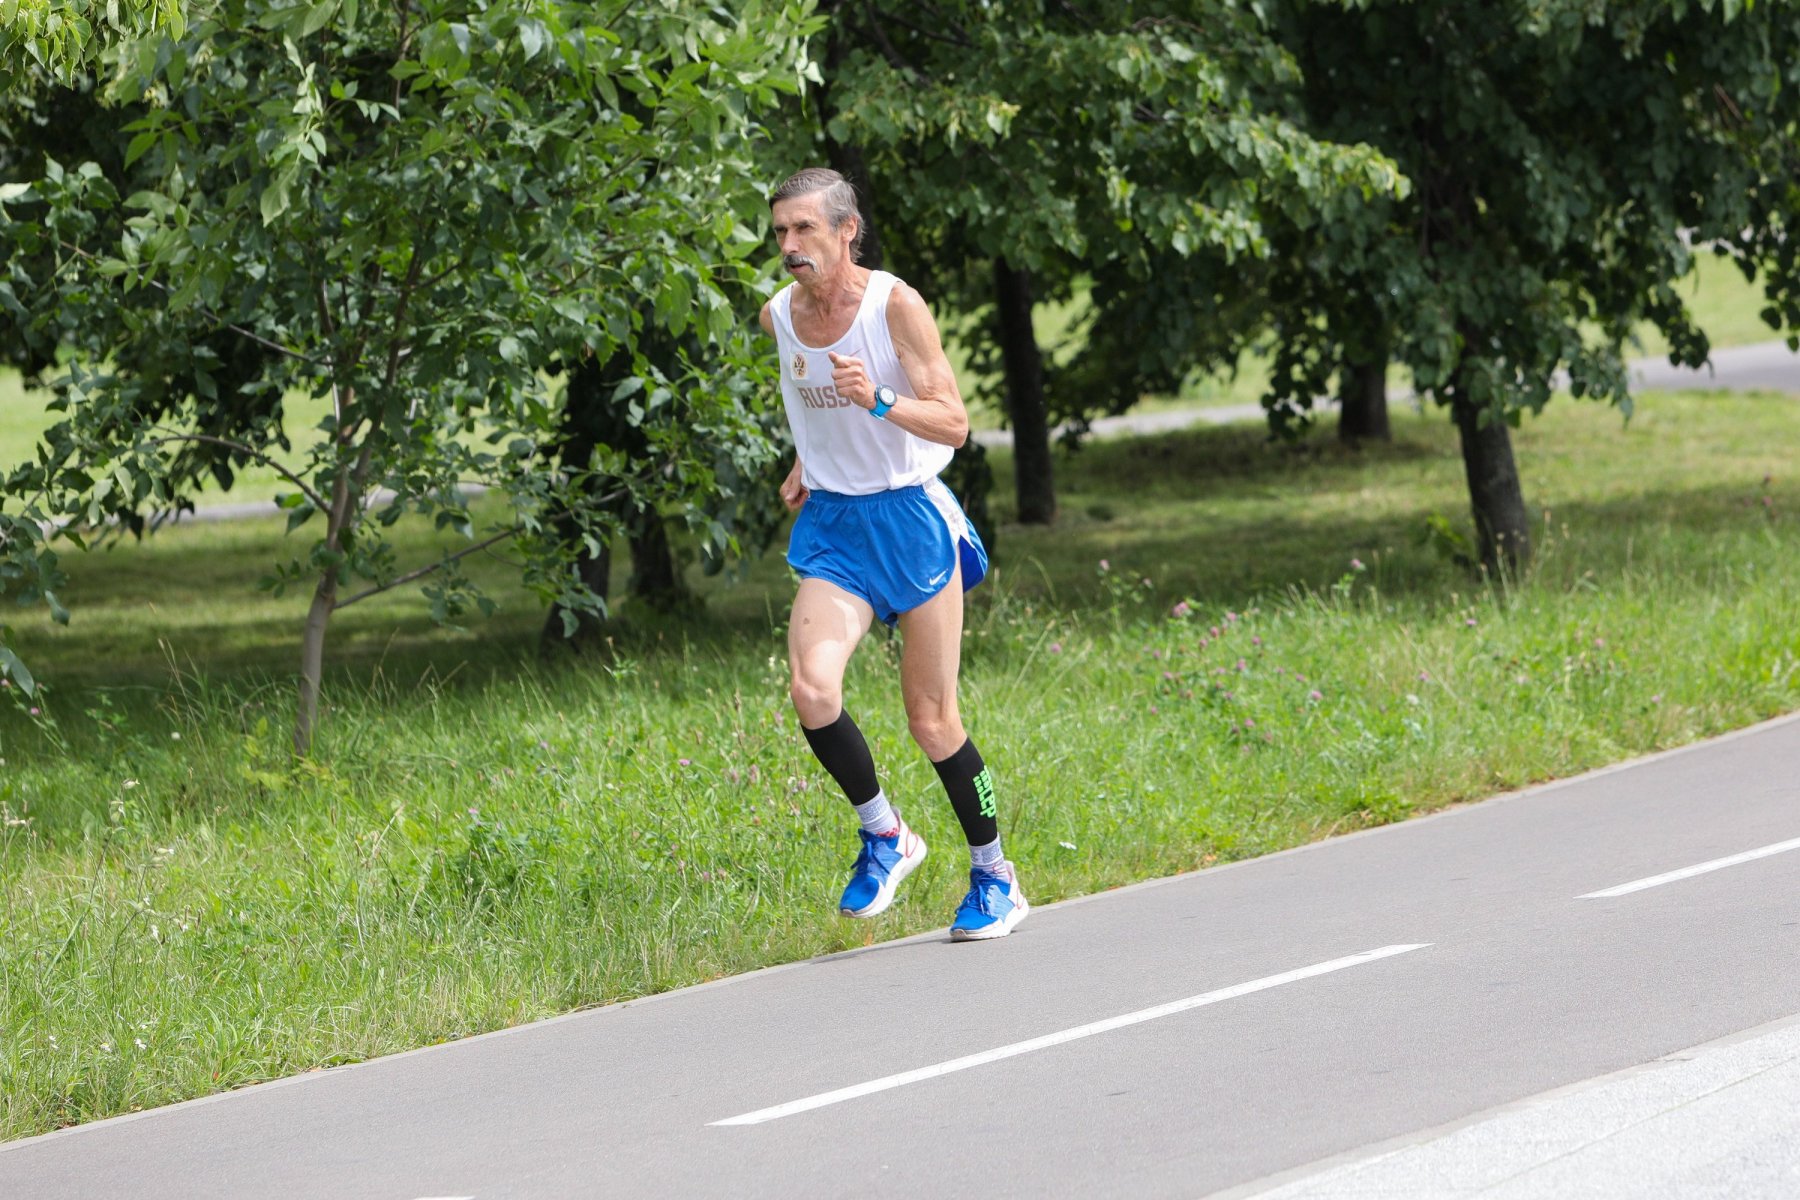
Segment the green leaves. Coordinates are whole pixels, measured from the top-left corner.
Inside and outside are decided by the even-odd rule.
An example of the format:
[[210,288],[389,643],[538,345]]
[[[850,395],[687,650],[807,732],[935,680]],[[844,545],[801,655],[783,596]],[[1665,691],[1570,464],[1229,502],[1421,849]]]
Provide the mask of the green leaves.
[[[1088,296],[1117,307],[1083,330],[1091,362],[1052,371],[1046,385],[1057,414],[1077,418],[1131,403],[1146,389],[1172,387],[1196,364],[1235,358],[1236,344],[1261,326],[1261,313],[1229,299],[1254,288],[1276,230],[1325,224],[1349,207],[1404,195],[1405,181],[1393,160],[1375,149],[1333,140],[1303,128],[1296,67],[1260,16],[1228,0],[1187,0],[1145,18],[1142,6],[1122,2],[1058,6],[1023,0],[937,4],[931,32],[920,32],[902,4],[865,5],[838,20],[843,62],[829,81],[831,139],[856,146],[868,161],[877,219],[900,266],[938,304],[961,313],[984,314],[994,301],[989,263],[998,258],[1030,272],[1040,299],[1064,299],[1087,280],[1106,277]],[[998,327],[985,317],[970,328],[978,359],[990,355]]]
[[0,673],[16,681],[27,696],[34,695],[36,688],[35,678],[15,652],[5,645],[3,639],[8,636],[10,631],[4,627],[0,627]]
[[[811,7],[796,0],[756,0],[737,13],[612,0],[417,0],[405,6],[250,0],[211,8],[197,25],[120,48],[110,102],[80,99],[68,128],[18,122],[41,141],[0,193],[0,305],[8,313],[0,338],[70,370],[47,380],[65,406],[37,461],[0,480],[0,592],[57,607],[51,540],[119,529],[252,462],[287,473],[287,529],[311,544],[268,585],[300,584],[306,574],[384,587],[406,574],[382,532],[406,512],[475,538],[492,536],[469,517],[465,484],[497,489],[510,499],[500,529],[542,529],[586,501],[574,473],[547,471],[543,452],[559,437],[569,363],[631,353],[648,336],[674,336],[717,377],[733,378],[753,354],[741,327],[755,273],[740,214],[761,204],[748,153],[755,115],[794,89]],[[714,386],[682,421],[666,420],[634,453],[611,460],[605,488],[642,506],[706,506],[718,494],[720,453],[767,457],[765,431],[745,415],[756,389]],[[296,392],[333,398],[323,438],[295,452],[284,445],[282,399]],[[568,560],[553,538],[520,543],[526,576],[551,580]],[[458,582],[433,585],[445,618],[482,606]],[[365,524],[363,499],[381,487],[392,493]]]
[[162,32],[179,39],[187,27],[181,0],[0,0],[0,88],[12,87],[15,81],[39,71],[60,82],[70,82],[111,48],[140,35]]
[[[1385,202],[1347,208],[1283,246],[1284,274],[1270,292],[1271,306],[1288,337],[1309,343],[1294,356],[1336,360],[1380,329],[1420,385],[1444,398],[1458,377],[1503,409],[1534,409],[1547,401],[1556,372],[1565,368],[1575,393],[1627,404],[1626,339],[1640,319],[1658,323],[1681,361],[1701,362],[1707,347],[1670,285],[1688,272],[1695,248],[1709,245],[1743,262],[1781,263],[1792,211],[1783,208],[1800,172],[1792,147],[1800,104],[1792,89],[1774,86],[1800,52],[1800,31],[1791,6],[1654,3],[1627,7],[1554,0],[1517,9],[1459,2],[1420,6],[1376,4],[1365,14],[1322,2],[1287,9],[1282,35],[1308,77],[1306,121],[1318,135],[1384,149],[1414,184]],[[1305,404],[1312,379],[1277,380],[1278,395]],[[1394,72],[1375,64],[1428,62],[1432,70]],[[1749,95],[1777,98],[1753,107]]]

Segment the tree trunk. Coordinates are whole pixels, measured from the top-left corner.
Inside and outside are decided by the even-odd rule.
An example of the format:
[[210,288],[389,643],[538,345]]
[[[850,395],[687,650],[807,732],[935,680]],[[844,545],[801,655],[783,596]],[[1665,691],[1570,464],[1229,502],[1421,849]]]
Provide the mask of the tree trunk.
[[1056,516],[1056,505],[1046,400],[1044,395],[1042,358],[1032,325],[1033,295],[1029,270],[1015,269],[1002,257],[994,260],[994,270],[1007,411],[1014,437],[1015,478],[1019,521],[1029,524],[1050,524]]
[[[301,672],[294,738],[294,750],[297,757],[309,756],[316,724],[321,681],[324,640],[330,617],[336,606],[338,568],[332,564],[321,573],[303,630]],[[342,551],[344,530],[354,528],[373,453],[373,433],[369,432],[352,469],[340,470],[333,488],[325,541],[326,550],[335,553]],[[340,442],[340,454],[348,445]]]
[[629,540],[633,567],[630,585],[631,596],[659,612],[673,612],[687,607],[692,600],[675,562],[666,526],[659,514],[650,511],[633,519]]
[[315,728],[322,673],[323,649],[328,622],[335,605],[337,586],[337,572],[333,569],[321,573],[303,630],[299,699],[294,736],[294,752],[297,757],[309,756]]
[[[565,634],[564,608],[553,603],[540,633],[539,653],[546,656],[558,648],[585,649],[598,644],[605,631],[605,618],[583,610],[574,611],[575,628],[572,634]],[[608,596],[611,567],[611,546],[604,543],[596,556],[582,550],[574,565],[579,581],[604,600]],[[558,524],[559,535],[567,542],[572,542],[579,536],[574,522],[566,520]]]
[[[851,182],[856,193],[864,240],[856,257],[859,265],[874,270],[882,269],[883,257],[881,242],[871,209],[870,186],[864,155],[859,144],[840,142],[830,134],[830,124],[838,110],[832,100],[831,89],[824,83],[813,87],[813,97],[818,108],[820,129],[823,134],[827,159],[831,167]],[[853,43],[843,28],[846,17],[837,11],[845,5],[840,0],[825,7],[829,23],[821,74],[826,82],[835,78]]]
[[[625,370],[625,360],[617,355],[608,364],[588,357],[571,366],[563,421],[551,457],[570,469],[587,467],[596,447],[604,442],[620,446],[628,434],[623,422],[611,411],[607,398],[615,371]],[[606,618],[581,610],[573,610],[575,634],[565,637],[565,608],[552,603],[540,632],[539,653],[548,655],[555,647],[581,649],[597,645],[604,633]],[[598,554],[590,553],[581,541],[579,522],[566,516],[554,525],[558,537],[575,552],[575,570],[580,581],[603,600],[608,596],[612,559],[610,545],[603,545]]]
[[1338,434],[1340,441],[1353,445],[1363,440],[1391,441],[1386,388],[1387,355],[1383,352],[1372,362],[1345,361],[1340,373],[1340,416]]
[[1451,405],[1458,429],[1478,540],[1480,562],[1490,573],[1514,575],[1529,562],[1531,549],[1528,519],[1505,418],[1497,409],[1475,405],[1459,385]]

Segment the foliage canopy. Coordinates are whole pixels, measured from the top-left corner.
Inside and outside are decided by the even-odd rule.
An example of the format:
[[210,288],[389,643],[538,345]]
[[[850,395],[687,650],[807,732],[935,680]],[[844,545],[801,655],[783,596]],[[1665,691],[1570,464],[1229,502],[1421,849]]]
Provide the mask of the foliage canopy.
[[[599,603],[568,569],[568,541],[544,536],[546,522],[576,514],[604,538],[615,510],[582,502],[602,493],[657,507],[700,500],[716,488],[722,460],[744,475],[769,451],[748,399],[757,368],[738,316],[758,278],[760,205],[747,155],[755,117],[807,70],[808,5],[792,0],[748,0],[733,14],[684,6],[426,0],[397,6],[234,0],[174,35],[137,40],[113,55],[114,81],[84,111],[97,157],[65,164],[47,150],[65,135],[45,122],[46,87],[9,102],[12,123],[39,131],[38,154],[14,163],[0,199],[8,351],[34,366],[67,362],[54,384],[61,416],[34,462],[15,467],[0,490],[0,576],[10,591],[56,603],[55,529],[72,539],[110,517],[179,502],[183,451],[205,446],[218,466],[274,459],[283,396],[298,391],[332,400],[319,442],[288,472],[290,529],[312,529],[310,548],[270,577],[274,587],[313,581],[297,745],[307,745],[325,621],[354,579],[385,587],[404,576],[382,531],[406,511],[474,536],[466,487],[500,488],[510,499],[509,520],[488,536],[517,536],[528,582],[572,613]],[[683,386],[683,364],[641,364],[612,398],[633,416],[681,404],[686,437],[651,437],[634,459],[601,445],[589,463],[544,470],[539,450],[556,432],[559,398],[546,379],[573,359],[633,351],[648,323],[717,355],[705,386]],[[478,602],[446,560],[427,590],[445,620]]]

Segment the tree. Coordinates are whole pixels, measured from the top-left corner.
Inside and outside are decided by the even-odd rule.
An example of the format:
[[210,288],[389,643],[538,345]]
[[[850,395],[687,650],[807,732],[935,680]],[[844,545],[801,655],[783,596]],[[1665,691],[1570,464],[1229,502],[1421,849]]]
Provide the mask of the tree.
[[[0,493],[0,582],[22,598],[42,597],[61,619],[54,540],[75,542],[112,514],[172,504],[175,454],[213,441],[200,415],[219,390],[218,338],[254,343],[263,356],[235,393],[269,416],[223,448],[285,475],[290,531],[311,527],[311,546],[270,578],[270,587],[310,586],[313,600],[303,631],[295,751],[306,754],[313,738],[326,628],[334,611],[394,584],[420,577],[440,620],[487,603],[456,570],[460,556],[507,536],[518,540],[526,583],[569,613],[599,609],[552,524],[573,520],[596,543],[617,529],[617,499],[655,510],[693,503],[719,488],[718,446],[751,461],[769,452],[743,387],[682,388],[681,373],[636,357],[642,397],[614,396],[641,414],[654,405],[682,405],[681,435],[652,436],[640,458],[598,445],[589,461],[545,471],[540,448],[557,437],[561,400],[545,384],[554,364],[636,348],[647,322],[710,348],[715,378],[763,371],[739,315],[754,280],[762,203],[738,136],[806,71],[807,6],[795,0],[747,0],[737,12],[537,0],[415,0],[395,6],[243,0],[210,13],[179,35],[141,40],[113,56],[116,168],[47,158],[0,190],[0,243],[9,248],[3,305],[15,340],[40,362],[63,355],[70,369],[53,383],[61,416],[34,461],[12,470]],[[403,572],[384,531],[408,512],[465,535],[469,548]],[[272,454],[284,397],[294,391],[330,398],[331,412],[297,466]],[[478,536],[463,483],[482,482],[505,496],[505,515]],[[173,353],[185,367],[157,383],[139,366]],[[192,380],[192,394],[151,396],[171,378]],[[368,506],[378,485],[396,493],[384,508]],[[19,672],[16,653],[0,645],[0,666]]]
[[[1062,4],[1041,0],[974,0],[923,5],[865,4],[844,16],[857,40],[830,81],[835,94],[856,96],[828,122],[833,137],[862,146],[877,184],[876,207],[888,229],[906,231],[888,247],[907,272],[928,279],[933,297],[956,311],[987,314],[973,326],[977,361],[1003,360],[1019,471],[1020,516],[1048,520],[1055,511],[1048,432],[1057,417],[1078,419],[1136,402],[1145,383],[1179,380],[1187,368],[1235,344],[1244,331],[1222,325],[1248,314],[1231,299],[1267,246],[1270,223],[1314,223],[1405,185],[1387,159],[1365,147],[1330,144],[1312,137],[1287,118],[1299,78],[1254,9],[1219,0],[1169,4],[1153,17],[1131,3]],[[1034,302],[1067,297],[1088,278],[1105,310],[1087,329],[1096,343],[1072,373],[1048,367],[1025,318]],[[1200,310],[1142,306],[1136,298],[1146,290],[1202,303]]]
[[42,0],[2,0],[0,8],[0,92],[15,87],[21,78],[42,72],[66,83],[77,77],[110,46],[142,35],[163,31],[179,38],[185,27],[186,15],[180,0]]
[[1267,295],[1283,342],[1269,401],[1278,424],[1301,416],[1341,364],[1363,362],[1376,344],[1411,368],[1417,387],[1447,408],[1459,431],[1481,561],[1490,571],[1516,569],[1530,558],[1530,529],[1508,430],[1548,401],[1560,367],[1575,395],[1604,399],[1631,411],[1623,353],[1636,321],[1650,320],[1669,338],[1672,360],[1697,366],[1709,352],[1674,286],[1706,246],[1765,276],[1771,325],[1800,317],[1792,233],[1800,166],[1793,149],[1800,98],[1787,76],[1800,53],[1800,5],[1668,0],[1605,6],[1562,0],[1520,7],[1457,0],[1421,5],[1375,0],[1350,6],[1302,1],[1283,9],[1282,39],[1305,73],[1308,125],[1318,137],[1367,141],[1391,155],[1415,185],[1409,197],[1375,202],[1341,222],[1311,226],[1277,248],[1278,277]]
[[[693,442],[698,452],[689,469],[705,464],[708,482],[677,507],[683,524],[700,547],[707,574],[723,572],[732,554],[741,559],[761,554],[775,537],[786,516],[777,493],[788,464],[771,451],[785,444],[785,415],[779,407],[761,404],[769,383],[763,375],[709,353],[692,335],[677,339],[655,324],[646,324],[634,349],[619,348],[607,362],[591,356],[568,368],[559,432],[548,455],[564,469],[582,470],[599,453],[622,455],[629,462],[659,462],[659,444]],[[661,613],[683,613],[698,604],[684,582],[669,531],[671,516],[612,486],[610,477],[588,474],[585,504],[606,509],[624,538],[632,567],[626,590],[632,601]],[[557,517],[547,534],[560,540],[571,572],[603,602],[609,594],[613,544],[573,513]],[[542,652],[595,647],[603,637],[611,605],[551,604],[539,639]],[[724,389],[727,413],[748,413],[757,426],[753,438],[736,429],[691,428],[692,409],[679,398],[687,390]]]

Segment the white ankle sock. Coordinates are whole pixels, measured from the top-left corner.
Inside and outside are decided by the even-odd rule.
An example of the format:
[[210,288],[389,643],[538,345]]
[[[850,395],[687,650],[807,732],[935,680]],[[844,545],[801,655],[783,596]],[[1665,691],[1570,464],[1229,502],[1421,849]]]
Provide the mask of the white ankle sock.
[[1001,839],[997,837],[992,842],[979,846],[969,846],[972,866],[993,873],[998,873],[1004,860]]
[[884,792],[878,791],[874,798],[862,804],[854,806],[863,830],[872,835],[886,835],[899,826],[898,816],[892,808]]

